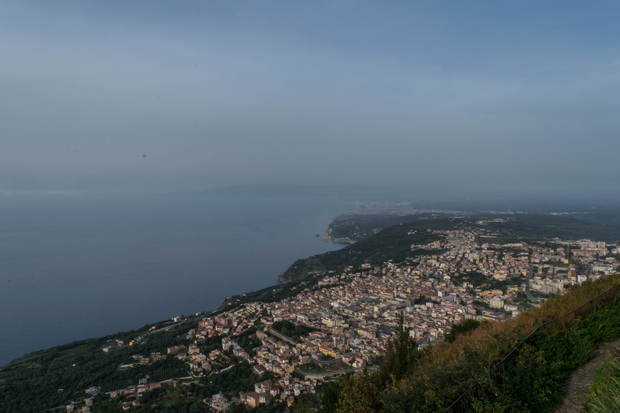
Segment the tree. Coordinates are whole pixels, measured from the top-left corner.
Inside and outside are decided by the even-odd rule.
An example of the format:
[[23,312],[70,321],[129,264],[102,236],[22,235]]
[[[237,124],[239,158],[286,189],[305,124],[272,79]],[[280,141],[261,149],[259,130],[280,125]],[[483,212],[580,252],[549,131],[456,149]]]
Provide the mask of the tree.
[[446,342],[451,343],[455,341],[458,336],[468,333],[474,330],[479,327],[481,323],[479,321],[472,319],[466,319],[458,323],[452,325],[449,331],[444,338]]
[[394,383],[406,375],[413,367],[415,362],[419,357],[419,353],[417,349],[417,343],[410,337],[409,333],[410,329],[404,326],[404,321],[402,313],[399,317],[398,326],[395,334],[388,344],[387,351],[384,360],[380,367],[380,372],[385,383],[389,382]]
[[383,388],[381,377],[378,373],[369,373],[364,369],[363,373],[351,375],[344,383],[343,388],[340,394],[340,399],[337,407],[336,412],[341,413],[369,413],[381,410],[381,403],[379,399],[379,395]]

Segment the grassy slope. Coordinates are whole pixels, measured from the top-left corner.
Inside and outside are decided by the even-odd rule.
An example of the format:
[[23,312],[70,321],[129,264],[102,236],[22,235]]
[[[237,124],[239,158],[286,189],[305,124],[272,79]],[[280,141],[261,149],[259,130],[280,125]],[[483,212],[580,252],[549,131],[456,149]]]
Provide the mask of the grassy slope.
[[586,398],[585,411],[595,413],[603,413],[620,411],[620,356],[610,360],[597,371],[592,388]]
[[[430,349],[404,379],[385,388],[365,389],[366,394],[355,396],[366,405],[380,406],[379,410],[393,412],[426,412],[449,411],[507,412],[552,411],[562,400],[565,385],[572,371],[589,360],[600,343],[620,338],[620,275],[592,283],[588,282],[564,295],[547,301],[542,307],[533,309],[513,319],[497,323],[485,323],[468,335],[460,336],[452,343],[439,343]],[[346,394],[340,394],[340,400],[352,399]],[[570,311],[570,313],[551,323],[546,323]],[[596,305],[582,305],[593,299]],[[462,395],[464,395],[456,405],[449,406]],[[537,332],[521,343],[533,330]],[[603,296],[599,294],[610,289],[614,289]],[[357,411],[364,411],[362,406],[356,406]],[[350,407],[339,411],[354,411]],[[366,381],[373,382],[371,374]],[[507,354],[511,355],[499,363]]]

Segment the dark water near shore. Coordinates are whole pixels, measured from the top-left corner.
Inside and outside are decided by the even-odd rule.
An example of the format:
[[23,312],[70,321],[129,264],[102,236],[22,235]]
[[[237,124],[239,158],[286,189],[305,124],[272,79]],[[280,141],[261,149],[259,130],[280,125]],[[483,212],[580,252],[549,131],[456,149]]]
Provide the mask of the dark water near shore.
[[273,196],[161,195],[65,195],[0,195],[0,337],[0,366],[28,352],[76,340],[135,328],[176,315],[189,314],[215,308],[229,295],[257,289],[276,283],[276,277],[296,259],[339,248],[337,244],[321,242],[315,235],[321,233],[331,218],[351,208],[351,204],[327,197],[311,196]]

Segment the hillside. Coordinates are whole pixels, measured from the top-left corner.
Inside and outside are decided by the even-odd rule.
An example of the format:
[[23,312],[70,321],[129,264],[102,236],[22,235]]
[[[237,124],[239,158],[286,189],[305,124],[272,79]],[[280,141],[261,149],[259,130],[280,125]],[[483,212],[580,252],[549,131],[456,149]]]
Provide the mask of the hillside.
[[567,381],[573,371],[593,357],[601,343],[620,339],[620,274],[606,279],[576,287],[564,295],[549,300],[543,305],[507,321],[496,323],[485,323],[474,329],[458,335],[452,343],[443,342],[423,351],[414,350],[406,369],[395,374],[393,369],[361,374],[341,381],[338,401],[326,407],[326,411],[350,412],[369,412],[373,411],[396,412],[474,411],[479,412],[551,412],[562,402]]
[[[411,244],[424,244],[436,240],[436,236],[425,230],[430,229],[445,229],[452,228],[459,223],[447,218],[444,218],[422,223],[417,222],[400,224],[384,229],[375,235],[338,250],[329,252],[304,259],[297,260],[279,277],[279,281],[283,283],[297,280],[311,273],[338,272],[349,266],[357,267],[364,263],[379,264],[390,260],[399,261],[412,256]],[[424,250],[419,250],[416,254],[426,254]]]
[[[349,239],[356,242],[341,249],[297,260],[278,277],[281,284],[301,280],[310,273],[333,271],[338,272],[348,266],[358,266],[365,262],[376,265],[389,260],[400,261],[411,256],[410,244],[422,244],[434,240],[433,235],[426,231],[455,228],[464,223],[497,231],[500,235],[496,239],[504,243],[560,238],[565,239],[591,238],[612,242],[620,239],[620,225],[609,217],[595,221],[573,216],[542,214],[495,215],[481,214],[471,214],[466,217],[457,217],[452,214],[441,214],[436,213],[413,215],[364,215],[346,214],[336,218],[331,222],[327,232],[337,239]],[[484,226],[475,223],[479,220],[485,220]],[[417,254],[424,254],[424,250],[418,250]]]
[[[561,241],[552,234],[602,233],[599,227],[588,233],[584,223],[573,219],[533,216],[504,217],[490,216],[463,217],[425,216],[387,228],[341,250],[297,261],[281,284],[228,298],[217,311],[145,326],[138,330],[77,342],[29,354],[0,368],[0,412],[36,412],[69,405],[92,412],[141,411],[202,412],[207,404],[232,411],[305,411],[316,408],[326,411],[492,411],[529,411],[539,407],[548,412],[562,398],[562,386],[571,371],[591,357],[597,344],[619,336],[618,276],[609,276],[616,268],[611,246],[586,240]],[[542,307],[531,309],[553,294],[567,291],[565,295],[547,300]]]

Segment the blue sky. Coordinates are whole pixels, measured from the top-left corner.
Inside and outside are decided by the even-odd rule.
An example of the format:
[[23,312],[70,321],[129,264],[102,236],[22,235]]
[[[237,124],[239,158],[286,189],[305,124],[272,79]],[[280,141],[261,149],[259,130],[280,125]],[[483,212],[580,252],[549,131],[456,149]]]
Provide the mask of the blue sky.
[[617,2],[529,1],[406,1],[383,2],[359,1],[147,1],[8,1],[0,3],[0,167],[0,190],[43,189],[194,189],[227,184],[291,183],[387,184],[483,191],[605,192],[617,188],[620,121],[620,24],[620,6]]

